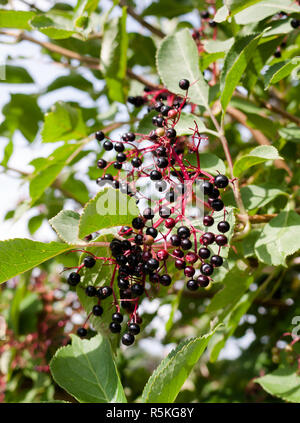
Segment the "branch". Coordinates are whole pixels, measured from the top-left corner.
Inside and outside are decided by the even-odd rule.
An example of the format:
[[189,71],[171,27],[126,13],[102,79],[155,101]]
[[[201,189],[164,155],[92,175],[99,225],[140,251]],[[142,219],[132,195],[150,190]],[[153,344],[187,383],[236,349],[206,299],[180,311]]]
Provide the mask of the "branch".
[[125,7],[123,6],[127,7],[127,11],[130,16],[131,16],[144,27],[148,29],[151,32],[156,35],[160,38],[164,38],[165,36],[165,34],[158,28],[150,24],[146,21],[139,15],[129,6],[128,6],[126,1],[122,0],[120,0],[119,3],[120,6]]
[[297,117],[282,109],[278,106],[273,105],[267,102],[263,101],[262,104],[269,110],[281,115],[282,116],[295,123],[300,126],[300,118]]
[[[235,107],[228,106],[227,111],[227,113],[244,126],[250,131],[254,139],[261,145],[271,145],[270,141],[266,138],[264,134],[260,131],[251,127],[247,122],[247,117],[244,113],[239,110],[234,108]],[[291,178],[293,175],[291,170],[288,166],[284,161],[279,159],[280,160],[275,160],[274,163],[275,167],[285,169]]]

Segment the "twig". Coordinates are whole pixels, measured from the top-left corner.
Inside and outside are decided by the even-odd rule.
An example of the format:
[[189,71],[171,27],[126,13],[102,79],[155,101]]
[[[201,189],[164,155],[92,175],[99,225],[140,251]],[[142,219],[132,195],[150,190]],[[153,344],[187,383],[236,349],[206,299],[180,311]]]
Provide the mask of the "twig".
[[120,0],[119,3],[120,6],[125,7],[123,6],[127,7],[127,11],[130,16],[131,16],[138,22],[154,34],[161,38],[163,38],[166,36],[165,35],[161,30],[154,26],[150,24],[146,21],[139,15],[129,6],[128,6],[126,1],[122,0]]

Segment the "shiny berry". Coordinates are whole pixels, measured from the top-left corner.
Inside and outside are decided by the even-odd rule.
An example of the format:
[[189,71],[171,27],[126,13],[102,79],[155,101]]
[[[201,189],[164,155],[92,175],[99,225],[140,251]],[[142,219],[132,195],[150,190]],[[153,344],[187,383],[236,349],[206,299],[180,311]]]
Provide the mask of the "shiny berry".
[[128,326],[128,332],[133,335],[136,335],[140,333],[140,326],[136,323],[130,323]]
[[206,276],[210,276],[213,273],[214,269],[212,265],[208,264],[206,264],[206,263],[202,265],[200,269],[202,274]]
[[213,188],[213,184],[208,181],[204,181],[202,184],[202,187],[205,195],[209,195],[212,193],[214,186]]
[[138,245],[142,245],[144,241],[144,239],[143,235],[139,234],[137,234],[134,239],[134,242]]
[[160,260],[166,260],[168,258],[169,254],[166,250],[161,250],[157,252],[157,258]]
[[195,269],[191,266],[186,266],[184,270],[184,272],[185,276],[189,277],[193,277],[195,273]]
[[118,153],[116,157],[116,160],[121,163],[125,162],[127,158],[126,154],[124,153]]
[[295,29],[297,29],[300,25],[300,20],[294,18],[294,20],[293,18],[290,22],[290,25]]
[[85,328],[81,327],[82,328],[78,328],[77,331],[77,335],[80,337],[85,337],[87,334],[87,330]]
[[227,187],[227,186],[229,182],[228,178],[224,175],[219,174],[219,175],[216,176],[214,180],[215,185],[219,188],[223,188]]
[[137,297],[141,296],[144,292],[144,287],[141,285],[136,283],[131,286],[131,291],[133,295]]
[[112,333],[120,333],[121,329],[121,327],[120,323],[119,323],[115,321],[114,321],[110,323],[109,328]]
[[171,128],[167,129],[166,133],[166,137],[170,139],[173,138],[175,138],[177,134],[175,129],[174,128]]
[[114,168],[117,169],[121,169],[122,167],[122,163],[121,163],[117,161],[113,163]]
[[95,287],[93,286],[87,286],[85,290],[86,295],[90,297],[92,297],[96,295],[97,293],[97,291]]
[[148,220],[153,219],[154,215],[154,213],[152,209],[150,208],[146,208],[143,212],[143,217]]
[[118,143],[115,143],[114,148],[116,152],[123,152],[125,149],[124,144],[120,142],[116,142]]
[[159,265],[159,261],[154,258],[152,258],[148,260],[147,263],[148,268],[153,271],[154,270],[158,269]]
[[198,283],[194,280],[192,279],[188,281],[186,285],[188,289],[192,291],[196,291],[198,288]]
[[161,172],[160,172],[156,170],[152,170],[150,173],[150,179],[153,181],[161,180],[162,179],[162,175]]
[[224,235],[217,235],[215,239],[215,240],[217,244],[217,245],[222,246],[226,245],[228,241],[226,236]]
[[181,239],[185,239],[190,237],[191,234],[189,228],[185,226],[182,226],[177,229],[177,234]]
[[85,257],[83,263],[86,268],[91,268],[95,265],[96,261],[93,257],[89,256],[87,257]]
[[112,316],[112,321],[118,323],[122,323],[123,319],[123,315],[121,313],[117,312],[115,313],[113,313]]
[[127,289],[129,286],[129,281],[126,279],[120,278],[118,281],[118,287],[123,290]]
[[188,90],[189,86],[190,86],[190,84],[189,80],[185,79],[181,79],[179,82],[179,87],[184,90]]
[[141,229],[145,226],[144,223],[143,219],[139,217],[137,217],[132,220],[132,225],[134,229]]
[[146,235],[150,235],[151,237],[156,238],[158,234],[158,233],[157,229],[153,227],[149,227],[148,229],[147,227],[146,234]]
[[210,250],[208,248],[202,247],[201,247],[198,252],[199,257],[203,259],[205,259],[209,258],[210,254]]
[[218,199],[214,199],[211,203],[210,206],[211,204],[212,209],[216,211],[220,211],[224,208],[224,204],[222,200]]
[[214,224],[214,220],[212,216],[205,216],[203,219],[203,225],[206,226],[212,226]]
[[213,255],[210,260],[210,263],[215,266],[218,267],[222,266],[223,262],[223,258],[221,256],[217,255]]
[[101,160],[98,160],[97,164],[98,168],[103,169],[107,166],[107,161],[103,159],[99,159]]
[[169,229],[173,228],[174,227],[176,223],[174,219],[172,218],[167,218],[164,223],[165,223],[165,227]]
[[171,211],[168,207],[164,206],[163,206],[159,208],[159,215],[163,218],[169,218],[170,214],[171,216]]
[[129,346],[133,344],[135,339],[134,335],[133,335],[129,333],[125,333],[122,337],[122,344],[127,345],[125,346]]
[[161,275],[159,280],[160,284],[164,286],[168,286],[170,285],[172,281],[170,276],[168,274],[165,274]]
[[157,161],[157,166],[160,168],[166,168],[168,166],[168,162],[167,158],[163,157],[159,157]]
[[201,287],[207,287],[209,284],[209,278],[207,276],[203,275],[199,275],[197,279],[197,281]]
[[92,311],[93,315],[97,316],[101,316],[103,313],[103,308],[99,305],[94,305]]
[[217,228],[220,231],[218,232],[224,233],[229,231],[230,227],[229,223],[225,221],[222,221],[218,223]]
[[141,166],[142,162],[142,160],[140,158],[136,157],[132,159],[131,163],[133,167],[137,168]]
[[128,141],[132,142],[134,141],[136,137],[134,133],[132,132],[127,132],[126,135]]
[[103,147],[106,151],[109,151],[113,149],[113,143],[110,141],[108,140],[104,142]]
[[173,255],[178,258],[182,258],[184,257],[184,253],[183,251],[179,249],[175,249],[173,252]]
[[170,239],[172,245],[175,246],[180,246],[181,240],[181,238],[177,235],[172,235]]
[[98,141],[102,141],[105,137],[104,133],[102,131],[98,131],[95,133],[95,137]]
[[215,235],[211,232],[206,232],[206,234],[205,232],[201,238],[203,242],[204,245],[208,245],[212,244],[215,240]]
[[181,259],[176,259],[175,262],[175,267],[178,269],[184,269],[186,265],[185,261]]
[[67,281],[70,286],[76,286],[80,281],[80,275],[78,274],[79,273],[73,272],[69,274]]
[[181,246],[183,250],[188,250],[192,248],[192,243],[190,239],[181,239]]

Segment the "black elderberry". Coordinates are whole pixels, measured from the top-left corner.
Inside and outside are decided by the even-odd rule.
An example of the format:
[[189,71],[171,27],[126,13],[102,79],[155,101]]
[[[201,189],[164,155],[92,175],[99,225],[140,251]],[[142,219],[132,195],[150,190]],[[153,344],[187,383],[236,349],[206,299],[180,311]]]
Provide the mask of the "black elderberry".
[[293,18],[290,22],[290,25],[295,29],[297,29],[300,25],[300,20],[294,18],[294,20]]
[[171,211],[168,207],[164,206],[161,206],[159,209],[159,213],[160,217],[164,218],[165,219],[169,217],[170,217],[171,213]]
[[167,185],[168,186],[166,181],[162,180],[155,183],[155,185],[156,190],[158,190],[159,192],[163,192],[167,189]]
[[188,289],[192,291],[196,291],[198,288],[198,283],[194,280],[192,279],[188,281],[186,285]]
[[119,181],[115,180],[113,180],[112,183],[112,187],[116,189],[119,189]]
[[195,270],[193,266],[186,266],[184,270],[184,272],[185,276],[189,277],[193,277],[195,273]]
[[226,236],[224,235],[217,235],[215,239],[216,243],[220,246],[222,246],[226,245],[228,241]]
[[126,133],[127,139],[128,141],[132,142],[134,141],[136,137],[134,133],[132,132],[128,132]]
[[211,20],[208,22],[210,27],[215,28],[217,25],[217,23],[213,20]]
[[136,157],[132,159],[131,163],[133,167],[137,168],[141,166],[142,162],[142,160],[140,158]]
[[158,168],[166,168],[168,165],[168,159],[164,157],[159,157],[157,161],[157,164]]
[[[109,286],[104,286],[98,290],[100,291],[101,289],[101,298],[104,299],[108,298],[108,297],[113,294],[111,293],[113,292],[111,287]],[[97,295],[99,296],[99,292]]]
[[274,57],[279,58],[281,57],[281,53],[280,49],[277,49],[274,53]]
[[153,181],[157,181],[162,179],[162,175],[161,172],[160,172],[156,170],[152,170],[150,173],[150,179]]
[[177,235],[172,235],[170,239],[172,245],[175,246],[180,246],[181,242],[181,238]]
[[166,148],[163,146],[159,146],[156,150],[156,152],[157,156],[162,157],[166,157],[167,153]]
[[92,311],[93,315],[97,316],[101,316],[103,313],[103,308],[99,305],[94,305]]
[[173,255],[178,258],[180,258],[184,257],[184,255],[183,251],[179,249],[175,249],[173,252]]
[[205,259],[209,258],[210,254],[210,250],[208,248],[202,247],[201,247],[198,252],[199,257],[203,259]]
[[150,258],[147,262],[146,265],[147,263],[148,268],[152,271],[157,270],[159,266],[159,261],[154,258]]
[[164,123],[164,118],[160,116],[159,115],[156,119],[156,125],[157,127],[162,128]]
[[213,189],[209,196],[211,198],[216,199],[220,196],[220,192],[217,188],[213,188]]
[[133,335],[129,333],[125,333],[122,337],[122,343],[127,346],[129,346],[133,344],[135,339],[134,335]]
[[150,220],[153,219],[154,215],[154,213],[152,209],[148,207],[149,208],[146,208],[143,212],[143,216],[146,220]]
[[130,241],[126,240],[122,240],[121,243],[122,250],[124,251],[124,252],[129,250],[131,249],[131,245]]
[[113,163],[114,168],[117,169],[121,169],[122,167],[122,163],[121,163],[117,161]]
[[208,181],[204,181],[202,184],[202,187],[205,195],[209,195],[212,193],[214,186],[213,188],[213,184]]
[[70,286],[76,286],[80,281],[80,275],[78,274],[79,273],[73,272],[69,274],[67,281]]
[[214,224],[214,220],[212,216],[205,216],[203,219],[203,225],[206,226],[212,226]]
[[139,234],[137,234],[134,239],[134,242],[138,245],[142,245],[144,241],[144,239],[143,235]]
[[181,269],[180,270],[185,268],[186,266],[186,264],[184,260],[178,258],[178,259],[175,260],[175,266],[177,269]]
[[106,174],[102,176],[103,180],[108,181],[113,181],[113,176],[110,174]]
[[167,138],[172,139],[170,138],[175,138],[177,134],[175,129],[173,128],[169,128],[168,130],[167,128],[166,134]]
[[210,15],[208,11],[202,11],[201,13],[201,17],[204,19],[208,19]]
[[118,153],[116,157],[116,160],[121,163],[125,162],[127,158],[126,154],[124,153]]
[[213,273],[214,269],[212,265],[206,263],[202,265],[200,269],[201,273],[206,276],[210,276]]
[[118,281],[118,287],[123,290],[127,289],[129,286],[129,281],[127,279],[121,278]]
[[171,275],[166,274],[164,274],[160,276],[159,279],[160,284],[164,286],[169,286],[171,284],[172,280],[170,276]]
[[114,321],[110,323],[109,328],[112,333],[119,333],[121,331],[121,327],[120,323],[116,322],[115,323]]
[[179,87],[184,90],[188,90],[189,86],[190,86],[190,84],[189,80],[185,79],[181,79],[179,82]]
[[84,266],[88,268],[92,268],[95,265],[96,261],[93,256],[88,256],[86,257],[85,257],[83,262]]
[[220,174],[214,178],[214,182],[217,187],[219,188],[223,188],[227,187],[227,186],[229,182],[228,178],[224,175]]
[[217,211],[221,211],[224,207],[224,204],[222,200],[218,199],[213,199],[215,200],[211,201],[211,204],[210,204],[213,210]]
[[[133,231],[131,227],[127,226],[123,226],[120,232],[121,232],[121,235],[125,236],[129,236],[131,235]],[[121,245],[125,245],[124,243]]]
[[97,291],[95,287],[90,285],[86,287],[85,292],[87,296],[92,297],[96,295],[97,293]]
[[201,287],[207,287],[209,284],[209,278],[207,276],[203,275],[199,275],[197,279],[197,281]]
[[113,149],[113,143],[111,141],[107,140],[106,140],[103,145],[103,148],[107,151],[109,151]]
[[132,220],[132,225],[134,229],[141,229],[145,226],[144,223],[143,219],[139,217],[137,217]]
[[161,108],[160,112],[161,112],[163,116],[168,116],[168,112],[172,109],[168,106],[167,105],[163,105]]
[[95,133],[95,137],[98,141],[102,141],[105,137],[104,133],[102,131],[98,131]]
[[149,251],[145,251],[142,255],[142,259],[145,261],[150,260],[148,259],[152,258],[152,253]]
[[181,239],[185,239],[190,237],[191,234],[189,228],[185,226],[182,226],[177,229],[177,234]]
[[223,262],[223,258],[221,256],[217,255],[213,255],[210,260],[210,263],[215,266],[218,267],[222,266]]
[[125,266],[125,265],[127,262],[127,257],[124,255],[120,255],[116,257],[116,260],[117,264],[122,265],[120,266]]
[[124,144],[120,142],[116,142],[118,143],[115,143],[114,148],[116,152],[123,152],[125,149]]
[[131,286],[131,293],[136,297],[137,297],[141,296],[144,292],[144,287],[140,284],[139,284],[136,283]]
[[230,228],[230,227],[229,223],[225,221],[222,221],[218,223],[217,228],[219,232],[224,233],[228,232]]
[[161,110],[161,108],[165,105],[160,101],[159,101],[155,103],[154,107],[157,112],[160,112]]
[[77,335],[80,337],[85,337],[87,334],[87,330],[85,328],[81,327],[82,328],[78,328],[77,331]]
[[140,326],[136,323],[130,323],[128,326],[128,332],[133,335],[138,335],[140,332]]
[[159,283],[160,279],[160,276],[156,273],[151,273],[149,276],[149,281],[153,283]]
[[107,161],[103,159],[99,159],[101,160],[98,160],[97,164],[98,168],[103,169],[107,166]]
[[156,228],[152,227],[148,227],[146,230],[146,235],[150,235],[151,237],[156,238],[158,234],[158,232]]
[[192,248],[192,243],[190,239],[181,239],[181,246],[183,250],[188,250]]
[[202,242],[203,240],[204,245],[208,245],[211,244],[215,241],[215,237],[213,233],[211,232],[208,232],[204,233],[202,237]]
[[112,314],[112,321],[118,323],[122,323],[123,319],[123,315],[121,313],[117,312],[116,312]]

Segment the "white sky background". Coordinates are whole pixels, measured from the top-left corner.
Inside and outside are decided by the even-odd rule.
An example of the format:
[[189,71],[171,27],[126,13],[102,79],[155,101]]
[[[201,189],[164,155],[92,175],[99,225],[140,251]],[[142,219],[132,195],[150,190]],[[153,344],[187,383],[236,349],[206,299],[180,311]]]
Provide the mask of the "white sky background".
[[[35,82],[34,84],[10,84],[0,83],[0,123],[4,118],[1,112],[3,107],[9,100],[11,93],[31,93],[40,92],[59,76],[67,75],[69,71],[49,63],[47,56],[39,53],[40,47],[29,42],[23,41],[19,44],[0,44],[0,56],[1,60],[9,55],[13,57],[23,56],[28,59],[14,61],[14,64],[22,66],[28,70]],[[14,209],[18,201],[29,198],[28,184],[21,186],[20,182],[15,173],[11,172],[7,175],[0,172],[0,240],[18,237],[24,237],[44,241],[56,240],[56,235],[45,221],[41,228],[32,236],[28,233],[27,224],[30,217],[38,213],[35,209],[27,212],[16,222],[3,220],[7,211]],[[42,144],[40,136],[30,145],[18,131],[14,136],[14,151],[9,163],[10,167],[29,172],[34,168],[27,164],[36,157],[47,157],[59,144]],[[61,100],[78,102],[84,107],[95,106],[89,95],[81,91],[70,87],[54,91],[39,98],[38,102],[43,112],[47,111],[55,102]],[[239,340],[230,339],[219,358],[236,358],[240,353],[239,346],[247,347],[254,337],[253,333],[249,333]],[[164,347],[153,340],[147,339],[143,341],[144,349],[149,349],[149,341],[154,354],[165,355],[173,345]],[[91,73],[82,69],[81,74],[94,83],[97,90],[101,88],[104,83],[91,77]],[[130,16],[127,21],[131,31],[141,32],[141,28]],[[34,2],[41,10],[48,10],[50,1],[46,0],[38,0]],[[6,138],[0,137],[0,160],[2,160],[4,148],[7,142]],[[83,175],[89,164],[88,156],[79,165]],[[90,182],[88,178],[83,176],[84,180],[92,192],[96,193],[94,182]],[[197,26],[199,25],[198,16],[189,14],[188,18]],[[16,8],[26,10],[26,6],[20,1],[14,1]],[[111,1],[101,0],[101,6],[105,9],[111,6]],[[144,7],[151,3],[151,0],[143,0],[138,3]],[[42,39],[47,39],[41,33],[37,32],[32,36]],[[103,102],[99,103],[99,112],[103,113]],[[75,204],[71,201],[67,208],[73,208]],[[69,4],[74,4],[75,0],[69,0]],[[11,42],[12,38],[8,36],[7,41]],[[119,118],[122,119],[122,111]]]

